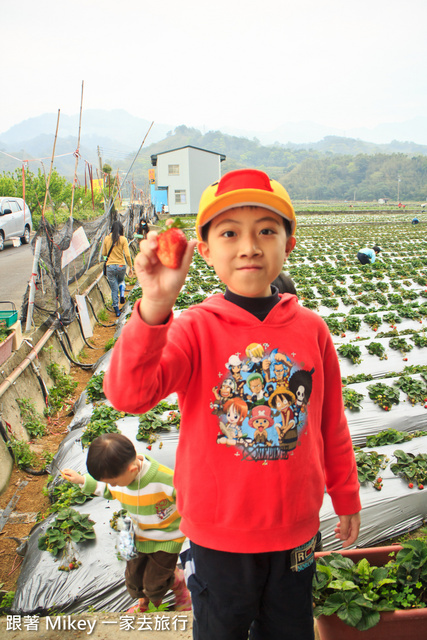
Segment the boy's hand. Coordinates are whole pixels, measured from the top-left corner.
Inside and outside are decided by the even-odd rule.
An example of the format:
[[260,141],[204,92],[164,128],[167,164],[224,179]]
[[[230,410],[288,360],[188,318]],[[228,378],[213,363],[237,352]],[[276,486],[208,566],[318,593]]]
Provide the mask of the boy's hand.
[[77,484],[83,485],[85,481],[84,477],[82,475],[71,469],[63,469],[61,472],[62,477],[72,483]]
[[197,241],[190,240],[184,255],[181,266],[177,269],[168,268],[161,263],[157,255],[158,242],[157,238],[158,234],[154,231],[150,231],[145,239],[140,242],[140,252],[134,260],[134,270],[143,291],[143,295],[140,305],[140,315],[147,324],[154,325],[162,324],[168,317],[183,285],[189,268]]
[[360,527],[360,513],[356,513],[356,514],[339,516],[339,522],[334,530],[335,534],[335,538],[343,541],[343,548],[347,547],[353,544],[356,540],[358,536]]

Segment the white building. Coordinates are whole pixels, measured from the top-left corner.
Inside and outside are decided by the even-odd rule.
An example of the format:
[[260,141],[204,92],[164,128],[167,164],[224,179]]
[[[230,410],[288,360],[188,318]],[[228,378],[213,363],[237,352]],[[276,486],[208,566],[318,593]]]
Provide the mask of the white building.
[[205,188],[221,178],[221,162],[226,159],[226,155],[188,145],[183,147],[151,155],[151,163],[156,168],[155,189],[158,193],[167,191],[167,198],[162,198],[163,203],[167,203],[169,215],[182,215],[197,214],[201,195]]

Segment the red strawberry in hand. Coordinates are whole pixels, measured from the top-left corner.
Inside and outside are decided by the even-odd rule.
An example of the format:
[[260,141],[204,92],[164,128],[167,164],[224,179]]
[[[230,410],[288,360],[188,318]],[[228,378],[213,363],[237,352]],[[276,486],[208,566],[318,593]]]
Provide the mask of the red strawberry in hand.
[[187,247],[187,240],[185,234],[179,227],[182,226],[179,220],[175,220],[172,225],[158,235],[158,242],[157,255],[161,263],[168,268],[177,269],[181,266],[183,256]]

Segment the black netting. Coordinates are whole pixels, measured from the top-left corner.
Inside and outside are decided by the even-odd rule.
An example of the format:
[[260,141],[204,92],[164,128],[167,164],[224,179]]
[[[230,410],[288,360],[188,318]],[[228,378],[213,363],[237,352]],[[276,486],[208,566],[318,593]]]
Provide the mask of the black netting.
[[[133,205],[124,212],[117,212],[111,200],[104,215],[88,221],[77,221],[71,218],[60,228],[55,228],[45,219],[41,221],[38,231],[32,241],[33,251],[35,247],[37,239],[41,237],[41,249],[34,304],[33,320],[36,325],[45,322],[49,324],[59,315],[63,324],[68,325],[76,318],[75,304],[69,290],[70,285],[77,281],[87,272],[101,261],[101,252],[103,240],[110,231],[112,223],[116,220],[123,222],[124,234],[129,241],[133,238],[135,227],[143,217],[144,213],[142,205]],[[73,234],[79,227],[83,227],[90,245],[87,249],[73,260],[69,265],[62,267],[62,256],[64,251],[69,248]],[[29,292],[28,286],[21,310],[21,320],[25,322],[27,315]]]

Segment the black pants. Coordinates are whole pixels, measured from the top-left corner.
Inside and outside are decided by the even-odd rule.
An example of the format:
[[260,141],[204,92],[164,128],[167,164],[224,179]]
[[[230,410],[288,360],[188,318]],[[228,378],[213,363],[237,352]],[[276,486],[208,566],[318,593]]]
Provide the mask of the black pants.
[[230,553],[212,550],[191,543],[195,573],[189,577],[187,585],[191,592],[193,608],[193,640],[247,640],[249,635],[250,640],[314,640],[314,627],[312,609],[312,582],[314,571],[314,562],[302,571],[292,571],[290,567],[290,551],[250,554]]
[[360,263],[362,264],[366,264],[370,263],[370,259],[369,256],[364,253],[360,252],[358,252],[357,255],[357,257]]

